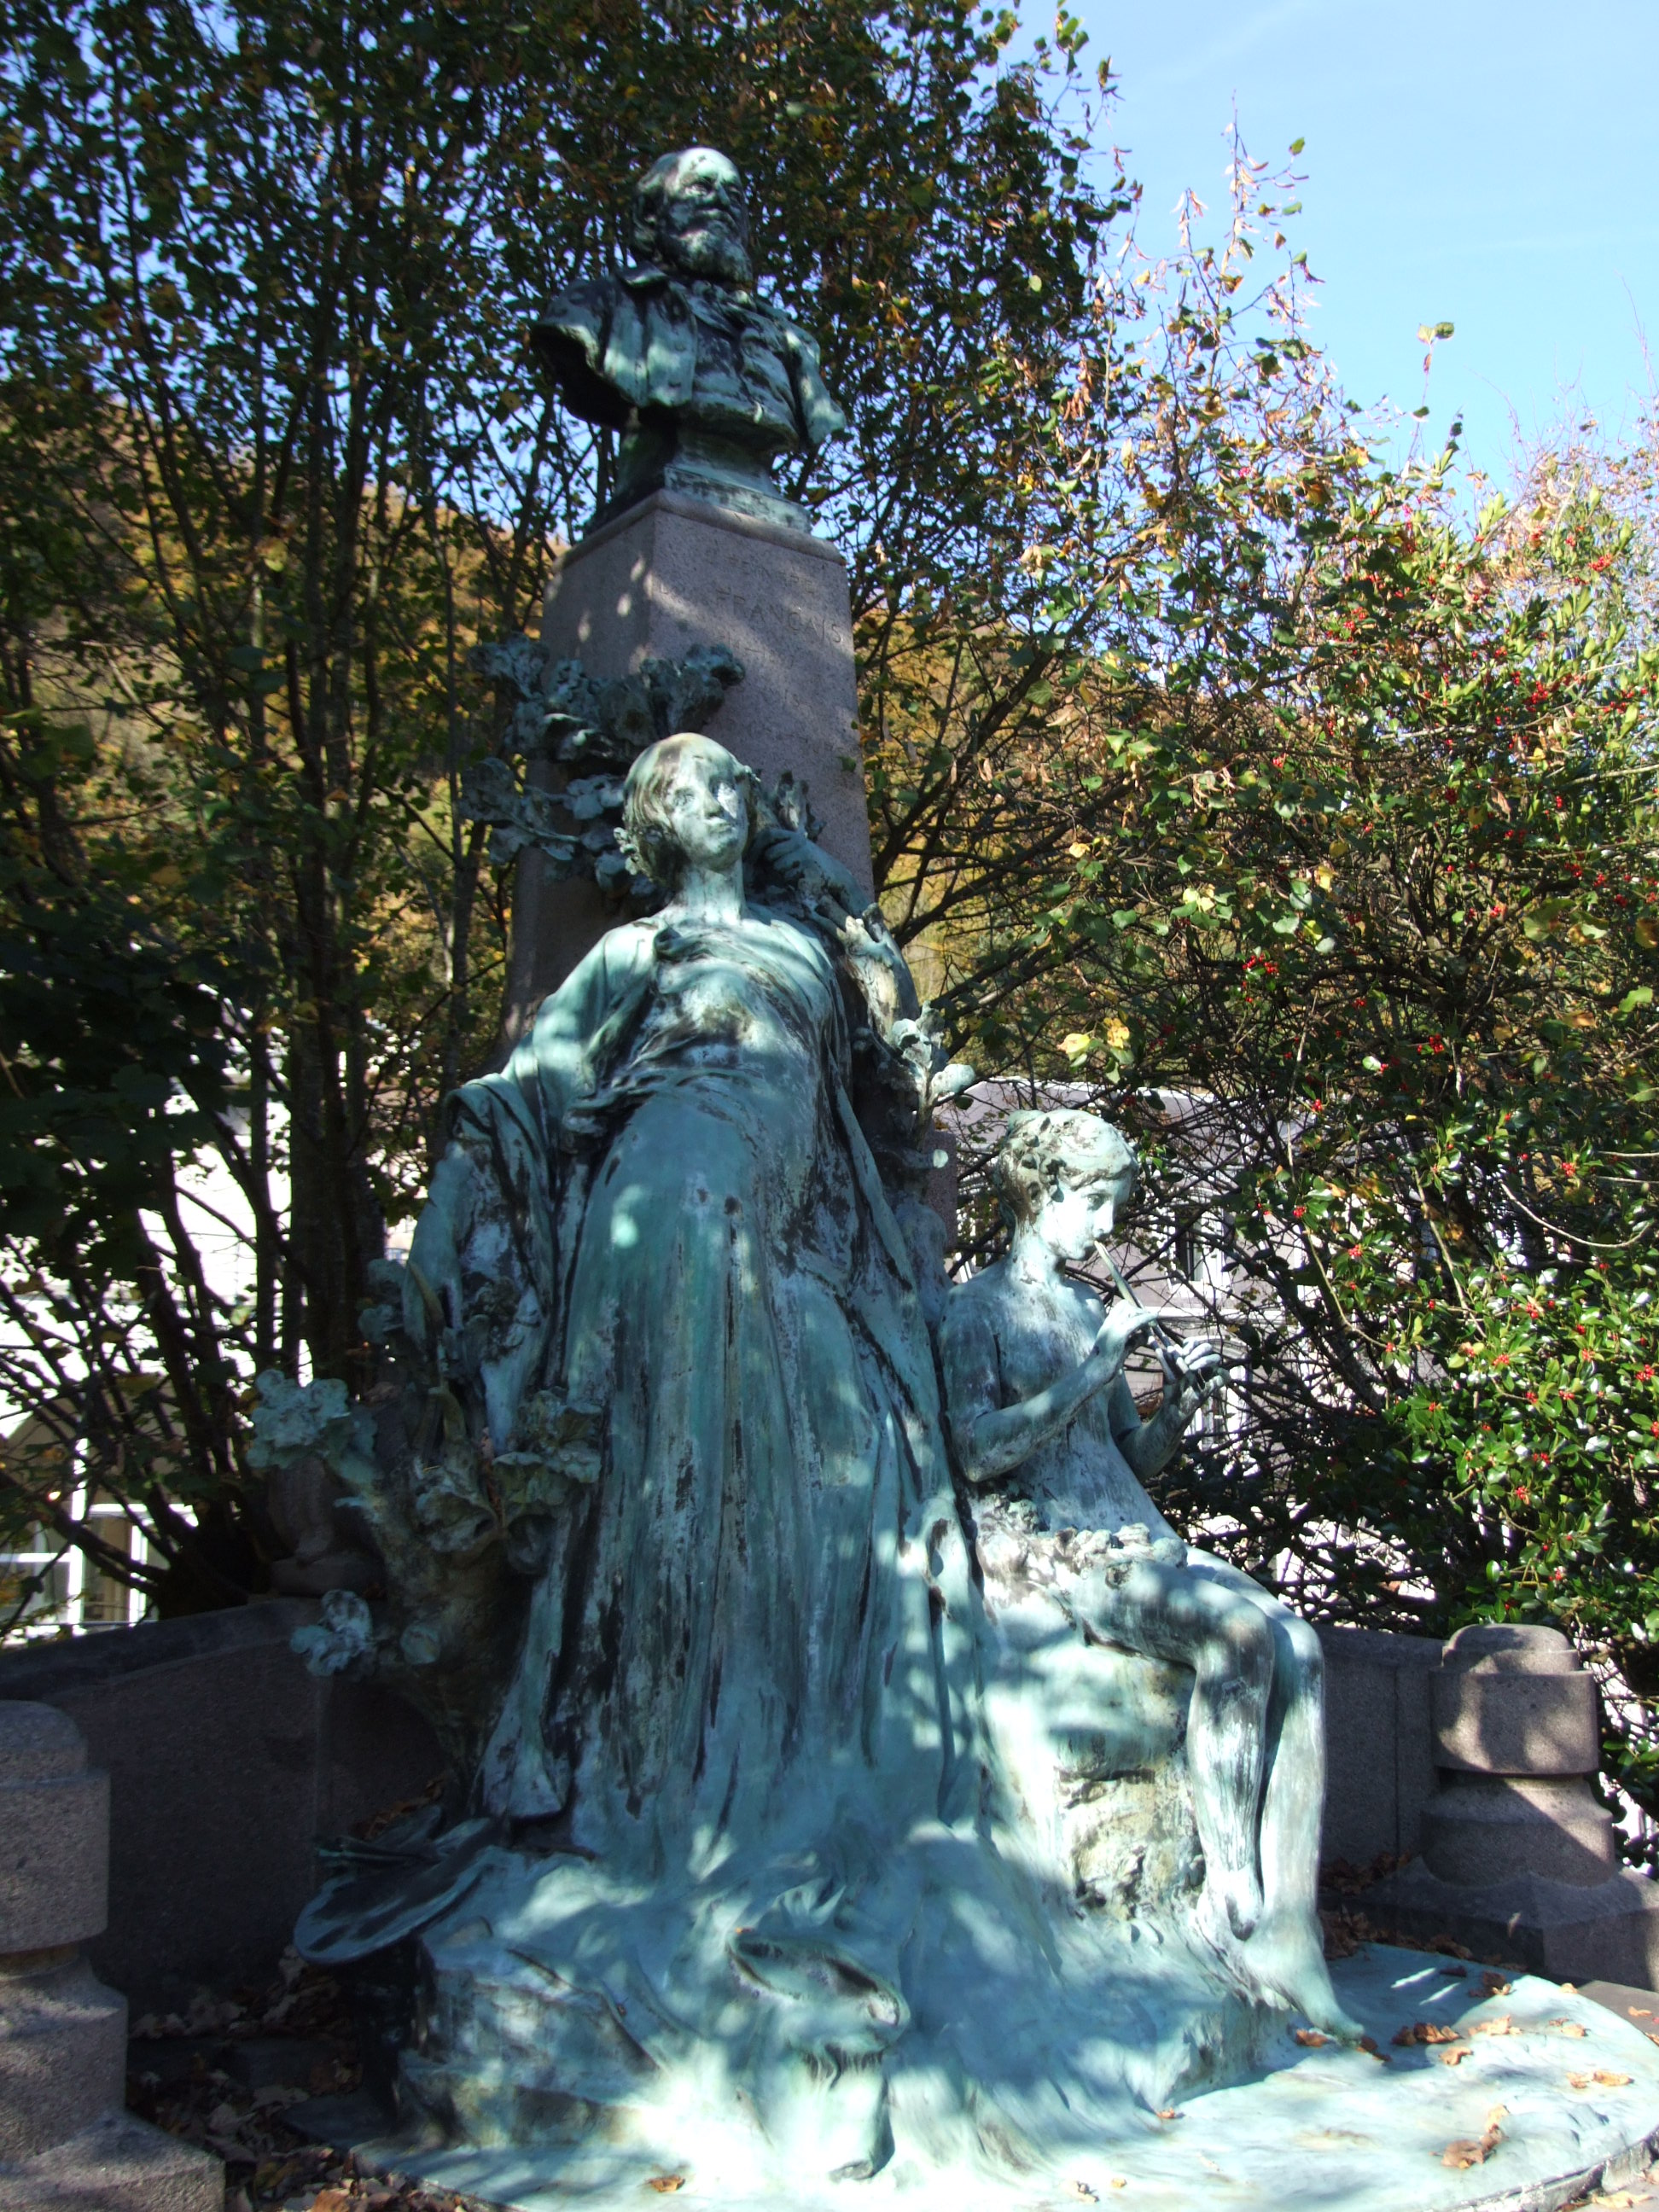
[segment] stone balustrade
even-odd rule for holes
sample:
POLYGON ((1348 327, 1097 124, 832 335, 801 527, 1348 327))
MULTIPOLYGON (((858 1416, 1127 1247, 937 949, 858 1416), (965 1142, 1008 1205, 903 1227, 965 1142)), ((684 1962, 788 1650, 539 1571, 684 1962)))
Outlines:
MULTIPOLYGON (((315 1608, 291 1601, 0 1654, 0 1699, 48 1701, 67 1710, 114 1782, 113 1925, 91 1942, 96 1970, 130 1993, 138 2009, 183 2008, 192 1992, 273 1972, 295 1914, 315 1882, 313 1841, 418 1792, 442 1762, 429 1730, 381 1691, 309 1677, 288 1647, 315 1608)), ((1328 1790, 1323 1855, 1362 1867, 1382 1854, 1413 1855, 1437 1883, 1425 1919, 1402 1933, 1450 1935, 1483 1951, 1519 1956, 1504 1930, 1464 1911, 1484 1901, 1480 1875, 1522 1849, 1543 1854, 1538 1822, 1449 1819, 1448 1800, 1486 1778, 1511 1785, 1488 1796, 1546 1813, 1572 1805, 1594 1880, 1561 1884, 1582 1912, 1597 1901, 1615 1903, 1614 1939, 1629 1972, 1603 1962, 1568 1977, 1653 1984, 1640 1911, 1659 1885, 1614 1867, 1610 1838, 1585 1778, 1595 1764, 1593 1684, 1558 1660, 1542 1668, 1449 1664, 1437 1642, 1353 1628, 1321 1631, 1327 1668, 1328 1790), (1517 1740, 1534 1771, 1511 1771, 1517 1740)), ((1362 1908, 1383 1923, 1390 1917, 1389 1883, 1366 1892, 1362 1908)))

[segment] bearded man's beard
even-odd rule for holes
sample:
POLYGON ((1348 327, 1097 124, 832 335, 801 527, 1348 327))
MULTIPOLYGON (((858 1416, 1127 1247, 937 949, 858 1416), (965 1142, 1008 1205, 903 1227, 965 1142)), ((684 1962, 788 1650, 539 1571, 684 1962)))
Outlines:
POLYGON ((722 227, 708 227, 674 237, 670 246, 670 258, 689 274, 747 288, 751 283, 753 273, 750 257, 740 239, 722 227))

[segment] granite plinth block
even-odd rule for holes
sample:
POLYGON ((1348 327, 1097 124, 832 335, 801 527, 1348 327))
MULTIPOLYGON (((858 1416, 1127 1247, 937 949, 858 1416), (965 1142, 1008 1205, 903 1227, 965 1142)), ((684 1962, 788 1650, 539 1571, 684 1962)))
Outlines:
POLYGON ((1645 1988, 1659 1979, 1659 1883, 1628 1868, 1592 1886, 1522 1874, 1480 1885, 1455 1884, 1441 1879, 1419 1861, 1366 1890, 1361 1904, 1374 1923, 1407 1939, 1427 1940, 1449 1934, 1481 1956, 1499 1956, 1537 1972, 1580 1984, 1595 1979, 1645 1988))
POLYGON ((88 1947, 95 1972, 129 1996, 134 2014, 184 2008, 196 1990, 269 1978, 315 1881, 315 1841, 419 1793, 445 1764, 429 1726, 380 1686, 311 1677, 289 1645, 292 1632, 316 1620, 315 1604, 280 1600, 0 1653, 0 1700, 47 1700, 85 1736, 85 1757, 111 1777, 109 1927, 88 1947))
POLYGON ((1577 1778, 1454 1774, 1423 1812, 1422 1858, 1431 1872, 1449 1883, 1475 1886, 1510 1876, 1531 1875, 1582 1887, 1603 1882, 1617 1870, 1619 1859, 1610 1815, 1577 1778))
POLYGON ((1432 1679, 1432 1699, 1437 1765, 1444 1769, 1497 1775, 1559 1776, 1593 1774, 1600 1762, 1595 1681, 1581 1670, 1533 1673, 1472 1669, 1443 1670, 1432 1679))
POLYGON ((1649 1984, 1659 1966, 1659 1884, 1620 1866, 1611 1818, 1589 1786, 1600 1759, 1595 1690, 1567 1637, 1543 1625, 1473 1624, 1452 1638, 1430 1683, 1438 1790, 1421 1814, 1421 1859, 1365 1893, 1364 1910, 1376 1922, 1406 1937, 1452 1936, 1480 1954, 1500 1954, 1549 1974, 1649 1984))
POLYGON ((106 1775, 88 1771, 85 1741, 69 1717, 41 1703, 0 1701, 0 2206, 4 2211, 208 2212, 223 2203, 221 2161, 134 2119, 122 2111, 126 2051, 127 2002, 97 1980, 77 1942, 104 1929, 107 1899, 109 1796, 106 1775))
POLYGON ((712 509, 704 502, 659 493, 586 538, 556 562, 544 599, 543 643, 554 654, 579 658, 590 675, 607 678, 634 672, 647 657, 675 659, 702 645, 727 646, 743 664, 745 675, 716 712, 706 732, 770 782, 789 769, 805 781, 823 825, 822 845, 866 885, 872 881, 865 793, 859 755, 850 606, 846 565, 834 546, 810 536, 712 509))
MULTIPOLYGON (((818 842, 873 895, 846 566, 835 548, 813 536, 714 509, 706 502, 665 492, 654 495, 588 536, 556 562, 545 597, 541 643, 554 657, 579 659, 590 675, 608 679, 635 672, 647 659, 678 659, 701 645, 730 647, 746 672, 708 724, 706 732, 771 785, 787 769, 804 783, 823 827, 818 842)), ((555 878, 538 853, 525 853, 516 877, 510 1025, 515 1031, 623 911, 591 881, 555 878)), ((557 788, 560 771, 549 770, 538 779, 557 788)))
POLYGON ((87 2128, 108 2107, 123 2102, 126 2039, 126 2001, 98 1982, 85 1960, 73 1954, 67 1961, 35 1973, 13 1973, 0 1979, 0 2158, 27 2158, 87 2128))

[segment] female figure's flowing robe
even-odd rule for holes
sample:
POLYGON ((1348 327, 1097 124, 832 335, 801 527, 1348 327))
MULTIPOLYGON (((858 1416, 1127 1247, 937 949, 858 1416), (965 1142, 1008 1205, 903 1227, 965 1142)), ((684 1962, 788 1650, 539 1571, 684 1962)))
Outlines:
POLYGON ((584 1847, 659 1869, 695 1831, 705 1858, 774 1821, 799 1793, 797 1763, 915 1784, 921 1751, 933 1750, 936 1811, 958 1750, 939 1574, 957 1573, 957 1613, 966 1604, 966 1566, 942 1455, 932 1355, 902 1244, 847 1097, 844 1018, 832 962, 815 933, 753 908, 739 923, 684 932, 638 924, 612 931, 550 1000, 505 1072, 459 1094, 457 1134, 514 1159, 515 1182, 552 1201, 518 1289, 524 1328, 510 1350, 517 1414, 495 1376, 496 1452, 555 1427, 563 1464, 586 1454, 587 1484, 536 1604, 525 1663, 546 1679, 518 1684, 486 1765, 492 1808, 531 1816, 570 1803, 571 1837, 584 1847), (929 1514, 950 1555, 927 1568, 929 1514))

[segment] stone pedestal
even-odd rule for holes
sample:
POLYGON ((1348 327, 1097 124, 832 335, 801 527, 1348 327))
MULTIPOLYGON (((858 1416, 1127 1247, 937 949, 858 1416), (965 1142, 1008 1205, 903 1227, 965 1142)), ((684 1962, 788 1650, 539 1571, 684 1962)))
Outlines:
POLYGON ((0 2203, 9 2212, 64 2212, 71 2206, 106 2212, 222 2212, 224 2182, 218 2160, 126 2115, 124 2106, 126 2002, 97 1981, 79 1948, 105 1927, 108 1870, 109 1790, 106 1775, 87 1770, 85 1744, 69 1717, 46 1705, 0 1702, 0 2203))
POLYGON ((1620 1866, 1611 1818, 1590 1789, 1600 1760, 1595 1688, 1565 1636, 1548 1627, 1483 1624, 1458 1632, 1430 1681, 1437 1790, 1422 1811, 1420 1859, 1365 1895, 1366 1911, 1408 1935, 1452 1934, 1480 1953, 1496 1952, 1555 1977, 1579 1981, 1595 1978, 1650 1987, 1659 1975, 1659 1884, 1620 1866))
MULTIPOLYGON (((771 784, 787 769, 806 786, 826 849, 868 888, 872 881, 857 711, 847 568, 836 550, 820 539, 660 492, 586 538, 556 562, 546 594, 541 641, 554 657, 579 659, 590 675, 611 678, 635 672, 647 658, 679 659, 698 646, 726 646, 745 670, 706 731, 771 784)), ((515 884, 510 1028, 517 1034, 534 1008, 626 909, 589 882, 554 879, 538 854, 524 854, 515 884)), ((550 770, 545 787, 556 787, 560 771, 550 770)))

